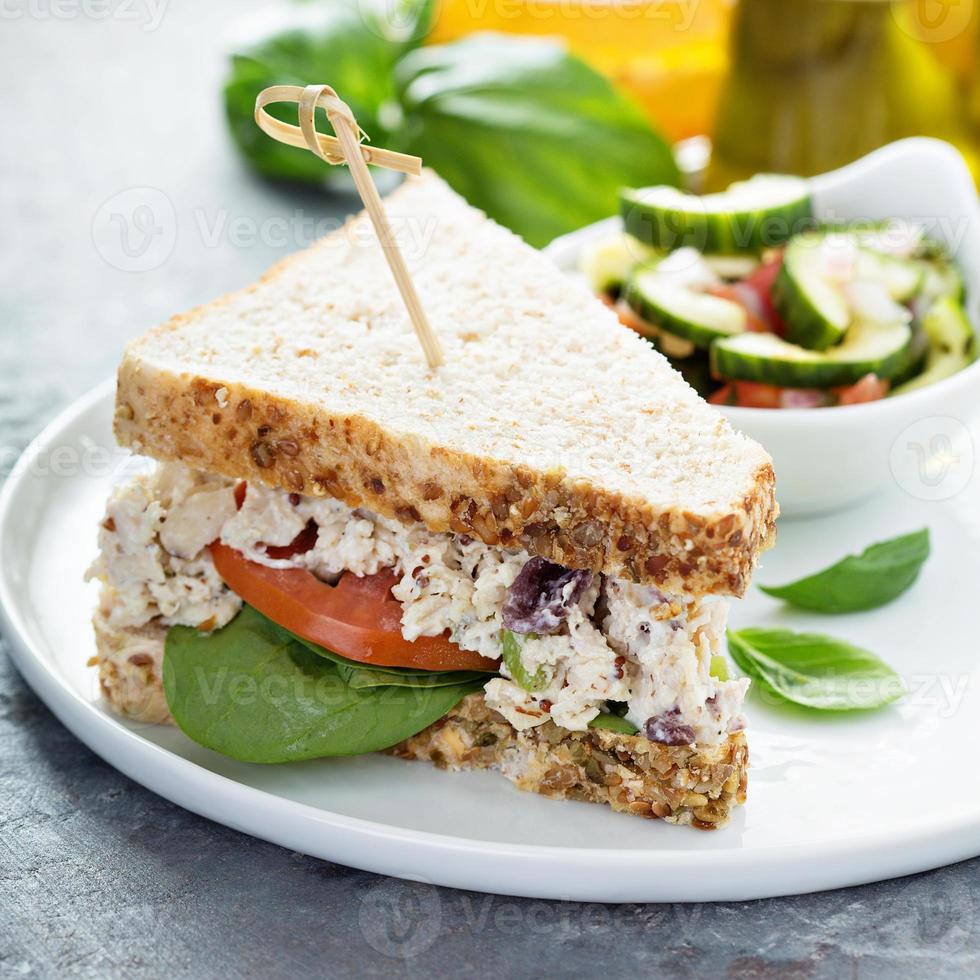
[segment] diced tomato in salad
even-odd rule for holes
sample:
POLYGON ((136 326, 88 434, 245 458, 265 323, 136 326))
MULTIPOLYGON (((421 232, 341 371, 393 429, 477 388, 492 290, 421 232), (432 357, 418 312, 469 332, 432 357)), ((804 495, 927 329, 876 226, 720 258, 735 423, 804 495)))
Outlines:
POLYGON ((710 294, 735 303, 743 307, 747 316, 747 329, 752 332, 772 332, 770 325, 765 318, 766 314, 765 308, 755 290, 742 282, 718 285, 707 290, 710 294))
MULTIPOLYGON (((709 403, 722 406, 775 409, 815 408, 838 405, 851 405, 871 402, 885 398, 890 391, 890 382, 870 373, 851 385, 828 390, 813 388, 790 388, 749 381, 719 381, 720 386, 706 397, 709 403)), ((783 262, 783 249, 771 253, 751 273, 741 280, 713 286, 706 292, 738 304, 747 312, 747 330, 754 332, 772 333, 785 338, 786 327, 773 302, 772 291, 783 262)), ((650 334, 650 327, 621 300, 604 293, 601 300, 615 310, 624 325, 643 335, 650 334)))
POLYGON ((890 389, 890 382, 885 379, 881 379, 873 373, 869 373, 850 386, 835 389, 838 405, 850 405, 880 400, 886 397, 890 389))
POLYGON ((736 407, 786 409, 797 408, 815 408, 836 405, 851 405, 884 399, 889 392, 889 382, 869 373, 853 385, 827 391, 818 389, 788 388, 753 382, 736 381, 725 383, 706 399, 711 404, 736 407))
POLYGON ((778 313, 772 299, 773 286, 781 268, 783 259, 783 253, 780 249, 739 283, 747 293, 755 293, 759 316, 766 325, 767 330, 782 337, 786 335, 785 325, 778 313))

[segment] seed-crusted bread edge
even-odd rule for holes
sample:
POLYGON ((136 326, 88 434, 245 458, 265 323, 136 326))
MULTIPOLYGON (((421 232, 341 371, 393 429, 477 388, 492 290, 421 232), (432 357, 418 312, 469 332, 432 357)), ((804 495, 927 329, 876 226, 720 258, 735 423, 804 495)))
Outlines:
MULTIPOLYGON (((447 716, 386 752, 404 759, 426 761, 447 769, 487 769, 499 771, 521 789, 549 796, 606 804, 618 811, 711 830, 726 824, 735 805, 745 803, 749 755, 743 732, 734 733, 717 746, 668 746, 609 731, 569 732, 549 723, 518 733, 503 716, 486 706, 482 691, 468 695, 447 716)), ((100 686, 103 697, 114 712, 130 720, 150 724, 173 724, 163 689, 163 643, 167 628, 154 621, 143 628, 109 629, 101 613, 94 617, 100 686)))
POLYGON ((772 538, 777 512, 771 463, 760 465, 752 485, 741 497, 710 518, 684 509, 665 509, 565 474, 428 445, 422 437, 389 432, 365 416, 329 414, 286 397, 217 378, 167 372, 128 350, 119 369, 114 430, 119 443, 139 453, 235 478, 255 480, 296 493, 330 496, 404 522, 421 521, 433 531, 470 535, 490 546, 517 547, 569 567, 586 568, 681 593, 743 595, 759 554, 772 538))
MULTIPOLYGON (((422 521, 432 530, 470 535, 491 546, 518 547, 570 567, 585 568, 657 586, 674 593, 743 595, 760 551, 772 540, 777 512, 772 464, 761 451, 756 471, 747 470, 729 496, 707 509, 652 502, 640 495, 608 490, 597 480, 572 477, 565 472, 429 443, 423 435, 387 430, 364 414, 339 412, 209 373, 157 362, 143 352, 146 338, 165 338, 210 311, 226 307, 280 278, 305 253, 298 253, 273 266, 256 284, 176 317, 129 345, 118 373, 115 431, 119 443, 136 451, 236 478, 251 479, 299 493, 331 496, 405 522, 422 521)), ((390 200, 415 192, 408 182, 390 200)), ((440 182, 432 175, 418 187, 440 182)))
POLYGON ((715 829, 727 823, 734 807, 745 802, 748 776, 748 749, 743 732, 734 733, 717 746, 668 746, 639 737, 602 730, 569 733, 550 722, 518 733, 500 714, 487 707, 481 692, 468 695, 454 710, 422 732, 391 749, 390 753, 402 758, 427 761, 445 769, 487 769, 500 772, 520 789, 556 798, 606 804, 614 810, 706 830, 715 829))

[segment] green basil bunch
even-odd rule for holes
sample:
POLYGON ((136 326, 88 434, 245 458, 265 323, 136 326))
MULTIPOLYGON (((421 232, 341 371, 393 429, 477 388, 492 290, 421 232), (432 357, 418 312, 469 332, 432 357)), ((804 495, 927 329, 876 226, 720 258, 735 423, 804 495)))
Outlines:
MULTIPOLYGON (((679 182, 679 176, 669 145, 651 127, 639 107, 557 41, 484 34, 440 46, 419 47, 432 15, 432 0, 407 0, 399 10, 397 30, 375 12, 370 0, 295 0, 280 7, 280 15, 265 32, 233 53, 224 92, 227 119, 234 141, 247 163, 263 176, 319 185, 342 179, 342 169, 328 167, 308 152, 279 144, 257 129, 253 119, 255 95, 267 85, 327 82, 345 99, 374 143, 420 156, 470 202, 539 248, 557 236, 616 212, 619 187, 679 182)), ((271 109, 277 117, 295 123, 295 108, 287 105, 271 109)))

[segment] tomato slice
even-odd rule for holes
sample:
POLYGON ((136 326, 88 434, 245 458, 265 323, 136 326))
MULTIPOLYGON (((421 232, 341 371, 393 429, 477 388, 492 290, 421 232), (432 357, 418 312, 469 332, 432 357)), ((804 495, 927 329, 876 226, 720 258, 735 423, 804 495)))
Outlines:
POLYGON ((746 329, 751 332, 770 332, 769 324, 764 318, 766 314, 761 301, 756 291, 743 283, 734 283, 711 287, 707 292, 712 295, 733 302, 742 307, 745 312, 747 320, 746 329))
POLYGON ((746 290, 750 290, 756 294, 758 307, 756 311, 765 322, 768 330, 775 333, 779 336, 785 336, 785 326, 775 307, 772 297, 773 286, 781 268, 783 257, 781 250, 777 255, 761 265, 738 284, 746 290))
POLYGON ((888 393, 891 383, 887 380, 878 378, 874 373, 869 373, 850 386, 839 388, 835 390, 838 397, 838 404, 843 405, 859 404, 883 399, 888 393))
POLYGON ((237 551, 215 541, 210 547, 216 569, 229 588, 264 615, 293 633, 351 660, 379 666, 412 668, 431 671, 452 670, 496 671, 497 663, 450 642, 447 635, 423 636, 412 642, 406 640, 401 633, 402 606, 390 593, 399 578, 390 568, 364 578, 345 572, 336 586, 329 586, 303 568, 273 569, 248 560, 237 551))
POLYGON ((730 383, 726 383, 711 394, 707 399, 708 403, 716 405, 732 405, 734 401, 734 386, 730 383))
POLYGON ((736 381, 734 385, 735 391, 735 404, 741 407, 764 408, 779 408, 782 389, 776 386, 756 382, 736 381))

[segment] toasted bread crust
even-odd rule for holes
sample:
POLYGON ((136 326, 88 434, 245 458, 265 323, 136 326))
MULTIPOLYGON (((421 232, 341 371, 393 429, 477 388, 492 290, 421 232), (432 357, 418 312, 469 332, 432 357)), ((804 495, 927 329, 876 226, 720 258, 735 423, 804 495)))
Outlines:
POLYGON ((497 769, 521 789, 557 798, 603 803, 621 812, 709 830, 727 824, 734 806, 745 802, 748 770, 748 750, 743 732, 734 733, 718 746, 667 746, 638 737, 601 730, 569 733, 550 723, 518 733, 501 715, 486 706, 482 693, 469 694, 449 715, 389 751, 398 757, 432 762, 443 769, 497 769))
MULTIPOLYGON (((420 438, 390 432, 363 416, 327 414, 286 398, 213 377, 168 373, 127 352, 119 370, 114 431, 119 444, 162 460, 180 460, 193 467, 233 478, 251 479, 301 494, 330 496, 404 522, 421 521, 432 530, 469 535, 491 546, 518 547, 566 566, 589 569, 682 593, 743 595, 758 556, 772 536, 778 511, 774 498, 774 473, 768 462, 758 468, 753 484, 735 505, 709 520, 683 509, 663 509, 555 471, 541 472, 526 466, 425 445, 420 438)), ((175 328, 194 312, 172 320, 175 328)))

